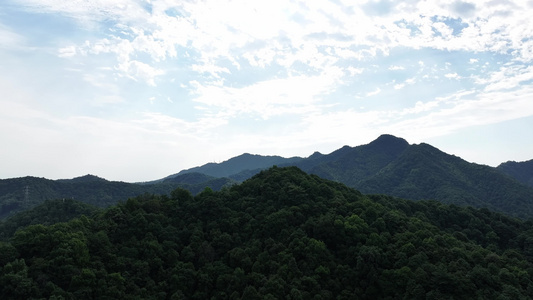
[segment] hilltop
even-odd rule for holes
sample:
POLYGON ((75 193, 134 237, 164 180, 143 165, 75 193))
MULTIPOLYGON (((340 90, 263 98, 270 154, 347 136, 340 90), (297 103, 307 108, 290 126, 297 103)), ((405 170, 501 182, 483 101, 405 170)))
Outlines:
POLYGON ((445 205, 434 201, 409 201, 380 195, 366 196, 342 184, 304 173, 295 167, 264 170, 243 183, 217 192, 207 189, 195 196, 183 189, 174 190, 170 195, 145 195, 129 199, 95 214, 52 225, 31 225, 16 232, 7 244, 0 242, 0 295, 7 299, 50 298, 83 299, 281 299, 364 299, 529 299, 533 297, 531 237, 531 222, 525 222, 483 209, 463 208, 445 205))
POLYGON ((497 168, 468 162, 456 156, 448 154, 426 143, 412 144, 401 138, 385 134, 370 143, 354 147, 344 146, 328 154, 316 152, 305 158, 298 157, 286 158, 278 156, 265 156, 246 153, 219 163, 211 163, 178 172, 163 178, 143 183, 112 182, 93 175, 88 175, 68 180, 50 180, 42 178, 29 177, 0 180, 0 218, 28 209, 49 199, 73 198, 83 202, 101 207, 106 207, 119 201, 145 193, 166 194, 178 187, 188 189, 194 196, 206 187, 216 190, 241 182, 274 165, 281 166, 296 166, 308 173, 339 182, 368 194, 384 194, 414 200, 436 200, 443 203, 489 209, 525 219, 533 217, 533 189, 531 181, 533 177, 533 161, 520 163, 508 162, 501 165, 497 168))

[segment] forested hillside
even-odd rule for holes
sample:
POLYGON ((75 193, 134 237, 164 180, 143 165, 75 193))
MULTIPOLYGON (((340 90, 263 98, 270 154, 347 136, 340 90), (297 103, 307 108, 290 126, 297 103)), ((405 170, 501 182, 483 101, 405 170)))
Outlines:
POLYGON ((166 179, 189 173, 200 173, 215 177, 230 177, 244 171, 267 169, 274 165, 293 164, 303 159, 299 157, 286 158, 278 156, 265 156, 246 153, 243 154, 220 163, 208 163, 204 165, 181 171, 176 174, 163 178, 166 179))
POLYGON ((381 299, 531 299, 533 295, 533 228, 531 223, 488 211, 447 205, 432 201, 414 202, 380 195, 366 196, 344 185, 307 174, 294 167, 265 170, 241 184, 217 192, 207 189, 193 197, 187 190, 175 189, 169 196, 145 195, 129 199, 98 214, 48 226, 32 225, 19 230, 9 241, 0 243, 0 298, 5 299, 51 298, 78 299, 381 299))
POLYGON ((504 173, 509 175, 526 185, 533 187, 533 158, 532 160, 521 162, 509 161, 501 164, 496 168, 504 173))
POLYGON ((207 186, 217 191, 224 186, 233 184, 237 181, 226 178, 218 178, 197 173, 189 173, 153 184, 140 184, 111 181, 92 175, 88 175, 68 180, 51 180, 43 178, 28 177, 0 180, 0 220, 16 213, 30 209, 48 200, 59 199, 74 199, 98 207, 105 207, 115 204, 119 201, 146 193, 157 194, 167 194, 179 187, 189 190, 192 194, 197 194, 207 186))
POLYGON ((71 199, 58 199, 54 200, 47 200, 41 204, 33 208, 16 214, 7 219, 0 222, 0 240, 7 240, 14 234, 16 230, 31 225, 35 225, 39 224, 44 225, 50 225, 61 222, 65 222, 83 215, 91 216, 101 210, 97 207, 78 201, 71 199))
POLYGON ((364 193, 381 193, 415 200, 426 199, 433 199, 444 203, 464 206, 485 207, 490 209, 526 219, 533 217, 533 188, 528 187, 509 177, 501 174, 498 170, 492 167, 470 163, 458 157, 447 154, 427 144, 410 145, 400 156, 374 175, 367 178, 354 185, 364 193))
MULTIPOLYGON (((497 168, 468 162, 456 156, 448 154, 428 144, 423 143, 410 145, 406 140, 390 135, 384 134, 368 144, 354 147, 345 146, 327 155, 315 153, 307 158, 288 161, 280 160, 279 166, 296 166, 308 173, 317 175, 323 178, 343 183, 364 193, 385 194, 416 200, 435 200, 445 203, 466 206, 483 207, 526 219, 533 218, 533 187, 524 184, 533 179, 533 169, 531 163, 505 164, 497 168), (512 176, 503 174, 504 169, 512 176)), ((261 170, 258 166, 262 165, 263 169, 272 166, 265 163, 274 162, 272 157, 245 154, 218 164, 213 163, 182 172, 193 171, 213 175, 212 171, 239 181, 245 180, 261 170)))
POLYGON ((144 186, 122 182, 112 182, 92 175, 88 175, 69 180, 51 180, 43 178, 29 177, 0 180, 0 219, 12 215, 17 212, 27 210, 40 204, 47 200, 60 199, 75 199, 99 207, 106 207, 113 204, 116 204, 119 200, 124 199, 148 192, 155 193, 169 193, 174 187, 162 185, 142 187, 144 186))
POLYGON ((104 207, 117 203, 117 201, 145 193, 166 194, 180 186, 195 195, 208 186, 215 191, 248 179, 262 170, 274 166, 296 166, 308 173, 343 183, 364 193, 385 194, 415 200, 436 200, 440 202, 465 206, 483 207, 525 219, 533 218, 533 187, 529 186, 533 177, 531 165, 532 161, 520 163, 508 162, 496 168, 471 163, 424 143, 411 145, 403 139, 390 135, 382 135, 369 144, 353 147, 345 146, 329 154, 316 153, 306 158, 295 157, 289 158, 244 154, 220 163, 211 163, 185 170, 161 179, 140 183, 113 182, 91 175, 84 176, 68 180, 50 180, 42 178, 29 177, 0 180, 0 219, 31 208, 46 200, 62 198, 78 200, 95 206, 104 207))
POLYGON ((338 181, 352 187, 356 186, 362 181, 374 175, 394 161, 410 146, 404 139, 395 137, 391 135, 382 135, 368 144, 355 147, 345 146, 327 155, 320 156, 296 163, 296 166, 309 173, 315 174, 323 178, 338 181))

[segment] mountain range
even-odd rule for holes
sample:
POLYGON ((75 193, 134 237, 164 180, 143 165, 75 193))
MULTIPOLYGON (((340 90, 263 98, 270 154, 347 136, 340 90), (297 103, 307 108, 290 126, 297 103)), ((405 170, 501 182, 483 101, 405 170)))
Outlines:
POLYGON ((524 218, 533 218, 533 160, 525 162, 505 162, 496 168, 468 162, 456 156, 448 154, 428 144, 409 144, 406 140, 390 135, 382 135, 369 144, 353 147, 345 146, 328 154, 316 152, 307 158, 295 157, 265 156, 246 153, 220 163, 210 163, 176 173, 160 179, 142 183, 113 182, 91 175, 68 180, 50 180, 42 178, 29 177, 0 180, 0 218, 32 207, 48 199, 61 198, 74 198, 84 202, 103 207, 142 193, 152 193, 167 194, 178 187, 185 188, 195 195, 207 187, 216 190, 241 182, 263 170, 274 166, 295 166, 308 173, 339 182, 368 194, 384 194, 412 200, 431 199, 445 203, 464 206, 483 207, 517 217, 524 218))
POLYGON ((533 158, 532 160, 521 162, 509 161, 501 164, 496 168, 504 173, 508 174, 522 183, 527 185, 533 188, 533 158))
POLYGON ((296 167, 271 167, 240 183, 216 192, 206 189, 194 196, 189 191, 177 188, 168 195, 140 195, 101 210, 71 199, 48 201, 0 223, 0 294, 3 299, 329 299, 533 299, 533 293, 533 222, 519 219, 485 209, 442 204, 436 201, 413 201, 382 195, 365 195, 343 184, 308 174, 296 167))

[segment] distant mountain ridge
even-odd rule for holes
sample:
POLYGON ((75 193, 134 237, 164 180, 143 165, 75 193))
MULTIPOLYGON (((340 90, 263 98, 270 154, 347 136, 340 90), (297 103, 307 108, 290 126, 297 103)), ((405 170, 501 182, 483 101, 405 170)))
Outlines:
POLYGON ((411 145, 397 158, 373 176, 366 179, 357 184, 358 188, 363 192, 370 193, 382 193, 415 200, 426 199, 434 199, 444 203, 466 206, 483 207, 513 215, 526 218, 533 215, 533 189, 523 185, 514 179, 504 175, 495 168, 484 165, 470 163, 456 156, 447 154, 432 146, 424 143, 417 145, 411 145))
MULTIPOLYGON (((289 161, 280 157, 273 159, 258 155, 245 154, 217 164, 212 163, 182 171, 178 174, 197 172, 211 175, 222 174, 237 181, 242 181, 275 164, 279 166, 295 166, 306 172, 328 179, 340 182, 368 194, 383 194, 415 200, 432 199, 445 203, 465 206, 484 207, 511 215, 526 218, 533 218, 533 188, 527 186, 511 176, 506 175, 501 169, 468 162, 456 156, 448 154, 426 143, 410 145, 406 140, 385 133, 368 144, 353 147, 345 146, 328 154, 315 153, 307 158, 293 158, 289 161), (241 165, 242 160, 247 162, 241 165)), ((522 169, 530 170, 528 166, 522 166, 522 169)))
POLYGON ((533 188, 533 159, 528 161, 520 162, 510 161, 500 164, 497 169, 506 174, 507 174, 521 182, 533 188))
POLYGON ((343 184, 306 173, 296 167, 272 167, 239 184, 218 192, 206 190, 195 196, 180 188, 167 195, 141 195, 102 210, 92 208, 75 201, 48 201, 34 209, 16 215, 0 225, 0 295, 5 299, 307 299, 533 299, 533 290, 531 234, 533 223, 486 210, 447 205, 434 201, 413 201, 382 195, 365 195, 343 184))
POLYGON ((14 212, 28 209, 46 200, 61 198, 72 198, 101 207, 144 193, 166 194, 178 187, 185 188, 195 195, 207 187, 216 190, 241 182, 264 170, 276 165, 280 167, 295 166, 308 173, 339 182, 368 194, 384 194, 413 200, 432 199, 445 203, 465 206, 484 207, 518 217, 525 218, 533 218, 533 188, 531 184, 533 176, 533 160, 521 163, 507 162, 495 168, 468 162, 456 156, 448 154, 428 144, 409 144, 406 140, 392 135, 384 134, 367 144, 354 147, 344 146, 328 154, 316 152, 307 158, 297 157, 286 158, 279 156, 267 156, 245 153, 220 163, 211 163, 185 170, 154 181, 139 183, 112 182, 93 175, 87 175, 71 179, 55 180, 31 177, 0 180, 0 219, 14 212))
POLYGON ((108 180, 92 175, 87 175, 70 179, 53 180, 28 176, 26 177, 0 180, 0 219, 8 217, 18 212, 30 209, 48 200, 61 199, 73 199, 99 207, 106 207, 121 201, 125 201, 129 198, 143 194, 168 194, 173 190, 179 187, 189 190, 192 194, 197 194, 207 187, 219 191, 222 187, 234 184, 235 180, 210 176, 199 173, 190 173, 154 183, 148 184, 129 183, 108 180))
POLYGON ((76 183, 97 182, 103 182, 107 181, 106 179, 90 174, 89 174, 82 176, 73 178, 71 179, 60 179, 58 180, 59 182, 76 183))
POLYGON ((355 187, 359 181, 363 180, 377 173, 402 153, 409 145, 406 140, 389 135, 382 135, 368 144, 355 147, 345 146, 327 155, 324 155, 316 159, 303 162, 298 162, 294 165, 305 171, 329 179, 341 182, 351 187, 355 187))
POLYGON ((183 170, 176 174, 168 176, 167 178, 189 173, 201 173, 215 177, 229 177, 246 171, 262 169, 267 169, 274 165, 279 165, 294 164, 304 159, 300 157, 285 158, 280 156, 267 156, 245 153, 235 157, 221 163, 211 163, 185 170, 183 170))

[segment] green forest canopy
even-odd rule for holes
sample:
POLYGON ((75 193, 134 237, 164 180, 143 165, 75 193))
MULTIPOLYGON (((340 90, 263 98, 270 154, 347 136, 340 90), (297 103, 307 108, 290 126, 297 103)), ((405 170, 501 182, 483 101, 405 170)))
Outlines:
POLYGON ((463 208, 430 201, 414 202, 380 195, 366 196, 341 184, 307 174, 294 167, 274 168, 255 176, 243 183, 217 192, 207 189, 194 197, 186 190, 176 189, 169 196, 148 194, 130 199, 95 214, 52 225, 30 225, 19 230, 6 242, 0 242, 0 298, 5 299, 264 299, 527 299, 533 298, 533 223, 512 218, 483 209, 463 208))

